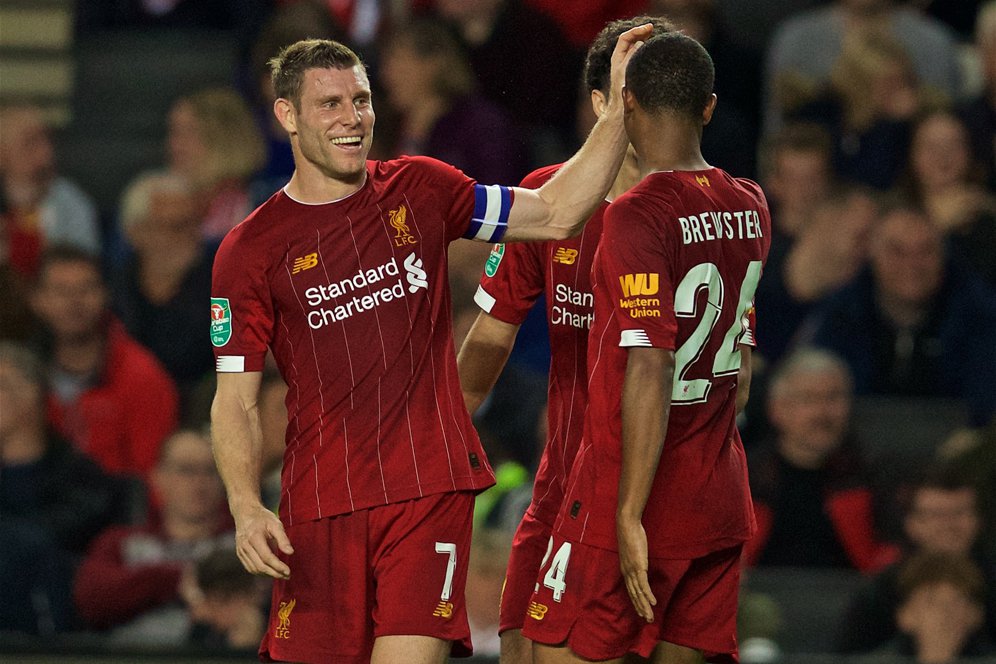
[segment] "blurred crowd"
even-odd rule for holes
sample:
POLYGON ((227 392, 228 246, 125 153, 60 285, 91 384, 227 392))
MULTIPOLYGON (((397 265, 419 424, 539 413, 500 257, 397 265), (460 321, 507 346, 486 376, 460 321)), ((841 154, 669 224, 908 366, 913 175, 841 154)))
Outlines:
MULTIPOLYGON (((665 15, 708 48, 716 63, 719 106, 702 140, 709 163, 761 182, 773 211, 772 250, 756 296, 758 349, 752 398, 741 422, 760 531, 748 547, 745 566, 853 570, 866 578, 850 602, 834 647, 840 652, 896 652, 924 662, 996 653, 996 144, 996 1, 896 0, 588 0, 582 3, 532 0, 91 0, 76 7, 77 39, 96 39, 109 32, 215 30, 237 42, 241 58, 227 86, 191 89, 173 101, 163 122, 161 161, 132 176, 110 210, 96 206, 85 178, 68 179, 60 168, 60 133, 29 103, 0 107, 0 511, 0 630, 43 636, 89 630, 117 644, 253 650, 265 625, 267 585, 244 573, 232 549, 232 527, 206 433, 214 370, 206 329, 213 252, 224 234, 286 182, 294 168, 289 143, 274 119, 267 60, 288 43, 308 37, 338 38, 354 46, 369 66, 378 120, 372 159, 422 153, 452 163, 483 183, 515 184, 534 168, 567 159, 595 122, 579 81, 586 44, 608 20, 644 13, 665 15)), ((511 534, 529 500, 530 476, 543 445, 548 347, 542 305, 523 326, 507 370, 475 418, 500 480, 478 503, 468 606, 479 653, 497 653, 497 606, 511 534)), ((268 369, 259 406, 265 438, 263 495, 276 506, 285 422, 283 380, 268 369)), ((457 242, 450 254, 456 344, 478 313, 472 299, 489 247, 457 242)), ((776 620, 758 619, 759 636, 777 643, 776 620)), ((745 661, 772 661, 776 648, 745 651, 745 661)), ((768 606, 747 594, 745 612, 768 606)))

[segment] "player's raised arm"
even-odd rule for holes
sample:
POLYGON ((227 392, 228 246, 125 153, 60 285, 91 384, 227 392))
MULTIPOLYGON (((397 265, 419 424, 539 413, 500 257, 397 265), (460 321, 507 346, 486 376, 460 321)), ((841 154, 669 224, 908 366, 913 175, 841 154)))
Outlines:
POLYGON ((622 163, 628 143, 623 122, 623 106, 621 95, 626 65, 632 55, 652 32, 652 24, 647 24, 627 31, 620 36, 612 56, 611 93, 607 107, 582 147, 553 178, 537 190, 513 188, 514 201, 509 214, 505 241, 563 239, 580 233, 586 221, 608 192, 622 163))
POLYGON ((515 341, 519 325, 504 322, 485 312, 481 312, 465 338, 457 357, 458 372, 465 404, 469 413, 474 414, 494 386, 506 363, 515 341))
POLYGON ((271 543, 287 554, 294 553, 279 518, 262 504, 260 497, 260 474, 262 439, 257 403, 261 381, 261 372, 239 373, 218 373, 216 394, 211 408, 212 440, 217 467, 226 488, 230 509, 236 524, 236 552, 247 571, 276 578, 288 578, 291 570, 274 554, 271 543))

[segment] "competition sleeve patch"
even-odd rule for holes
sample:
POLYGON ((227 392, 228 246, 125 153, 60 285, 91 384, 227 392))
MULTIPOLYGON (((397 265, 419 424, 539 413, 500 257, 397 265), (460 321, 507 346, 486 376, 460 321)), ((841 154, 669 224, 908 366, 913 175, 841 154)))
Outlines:
POLYGON ((485 291, 483 287, 479 285, 474 297, 474 301, 481 309, 487 313, 491 313, 493 308, 496 303, 496 299, 485 291))
POLYGON ((508 218, 512 203, 512 192, 508 187, 497 185, 485 185, 475 184, 475 204, 472 219, 464 238, 487 242, 499 242, 507 230, 508 218))

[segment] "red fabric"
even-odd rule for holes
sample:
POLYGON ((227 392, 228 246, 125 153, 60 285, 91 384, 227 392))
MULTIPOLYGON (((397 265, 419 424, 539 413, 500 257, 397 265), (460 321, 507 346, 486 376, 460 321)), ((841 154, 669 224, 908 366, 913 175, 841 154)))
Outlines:
MULTIPOLYGON (((511 324, 521 324, 540 295, 545 295, 551 355, 548 392, 548 437, 537 471, 529 513, 546 523, 553 524, 563 501, 567 478, 580 444, 587 400, 587 363, 588 334, 593 316, 593 300, 591 282, 591 265, 602 231, 603 217, 608 205, 604 201, 587 222, 581 235, 562 241, 515 243, 497 245, 481 280, 480 291, 475 299, 491 316, 511 324)), ((538 189, 557 172, 561 164, 535 170, 522 181, 523 188, 538 189)))
POLYGON ((499 633, 512 629, 521 629, 524 623, 528 606, 533 594, 538 572, 548 548, 553 525, 538 520, 528 512, 523 518, 515 533, 509 558, 500 604, 499 633))
POLYGON ((881 542, 877 539, 874 529, 873 498, 869 489, 855 488, 834 493, 826 499, 827 510, 839 539, 855 567, 863 572, 874 573, 898 560, 901 551, 894 545, 881 542))
POLYGON ((18 213, 8 213, 3 220, 3 229, 6 234, 8 261, 15 272, 24 277, 31 278, 36 274, 39 264, 43 243, 43 238, 36 223, 23 223, 18 213))
POLYGON ((290 579, 274 581, 269 623, 260 648, 262 661, 329 662, 348 664, 368 662, 375 638, 388 635, 420 634, 454 642, 454 656, 470 655, 470 632, 465 603, 465 588, 468 569, 474 498, 470 491, 432 496, 289 526, 286 532, 296 552, 290 556, 279 554, 291 569, 290 579))
POLYGON ((358 191, 338 201, 317 205, 297 203, 281 189, 225 237, 215 259, 211 296, 231 308, 223 332, 213 335, 219 371, 261 371, 268 346, 289 386, 287 443, 284 455, 280 516, 288 525, 443 492, 484 489, 494 483, 493 474, 463 401, 453 347, 446 247, 469 230, 475 206, 475 182, 450 165, 422 156, 368 164, 368 179, 358 191))
POLYGON ((537 576, 537 590, 532 596, 522 634, 531 640, 551 645, 567 644, 571 651, 584 658, 599 661, 622 657, 630 652, 648 658, 661 640, 704 651, 708 662, 732 663, 737 661, 736 619, 740 578, 741 546, 724 549, 694 560, 652 558, 648 560, 648 579, 657 603, 653 608, 654 622, 648 623, 636 613, 625 586, 617 552, 565 540, 555 533, 551 554, 537 576), (564 583, 562 595, 557 593, 558 579, 564 583), (565 545, 571 545, 569 555, 563 555, 565 545), (555 563, 559 569, 550 572, 555 563))
POLYGON ((557 22, 571 42, 577 47, 586 48, 607 22, 617 19, 629 18, 646 12, 649 4, 647 0, 586 0, 582 2, 571 2, 563 0, 526 0, 526 3, 545 13, 557 22))
POLYGON ((155 464, 161 442, 177 427, 179 399, 174 382, 152 353, 133 340, 118 321, 111 321, 108 331, 105 366, 99 384, 85 390, 75 402, 63 405, 53 394, 49 399, 49 418, 56 429, 109 472, 125 472, 145 477, 155 464))
MULTIPOLYGON (((863 487, 829 492, 825 501, 825 506, 836 533, 852 565, 863 573, 875 573, 899 559, 900 550, 895 545, 877 540, 874 530, 873 499, 871 491, 863 487)), ((762 554, 773 526, 774 516, 769 505, 755 501, 754 506, 758 532, 745 545, 744 564, 751 567, 756 565, 762 554)))
POLYGON ((152 562, 140 565, 128 565, 124 555, 129 541, 137 541, 139 535, 155 539, 163 535, 153 530, 116 527, 104 532, 94 543, 79 569, 74 586, 74 599, 81 618, 92 628, 104 629, 123 624, 145 612, 179 599, 178 588, 183 568, 179 562, 152 562))
POLYGON ((745 454, 735 423, 739 344, 750 341, 746 315, 770 244, 770 219, 764 195, 755 183, 732 177, 718 168, 701 171, 653 173, 610 205, 605 214, 602 235, 592 271, 596 310, 588 347, 589 401, 582 440, 555 529, 570 539, 609 549, 617 547, 615 519, 622 454, 622 389, 631 346, 675 350, 674 387, 665 441, 644 516, 650 556, 691 559, 744 542, 754 530, 745 454))

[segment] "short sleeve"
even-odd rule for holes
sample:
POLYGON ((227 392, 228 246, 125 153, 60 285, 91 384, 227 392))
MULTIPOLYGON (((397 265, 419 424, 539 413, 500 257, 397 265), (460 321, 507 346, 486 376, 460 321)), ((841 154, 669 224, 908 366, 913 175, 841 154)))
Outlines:
POLYGON ((216 254, 213 271, 210 310, 210 336, 216 360, 216 370, 221 373, 233 373, 262 371, 268 346, 273 338, 274 320, 273 305, 264 264, 264 255, 254 254, 238 229, 227 235, 216 254))
POLYGON ((600 247, 599 272, 611 304, 613 315, 620 329, 619 347, 652 347, 674 349, 677 330, 673 299, 674 285, 673 251, 667 234, 662 232, 661 225, 632 198, 623 196, 607 208, 600 247))
POLYGON ((416 157, 415 161, 419 162, 429 170, 432 177, 433 195, 438 196, 439 201, 449 201, 448 207, 444 208, 446 224, 446 238, 448 242, 463 238, 487 242, 499 242, 504 235, 513 199, 512 189, 498 185, 481 185, 453 166, 432 158, 416 157))
POLYGON ((543 245, 534 243, 512 243, 508 244, 495 244, 486 263, 480 284, 474 299, 477 304, 487 313, 504 322, 517 325, 523 322, 546 285, 540 255, 543 245))

